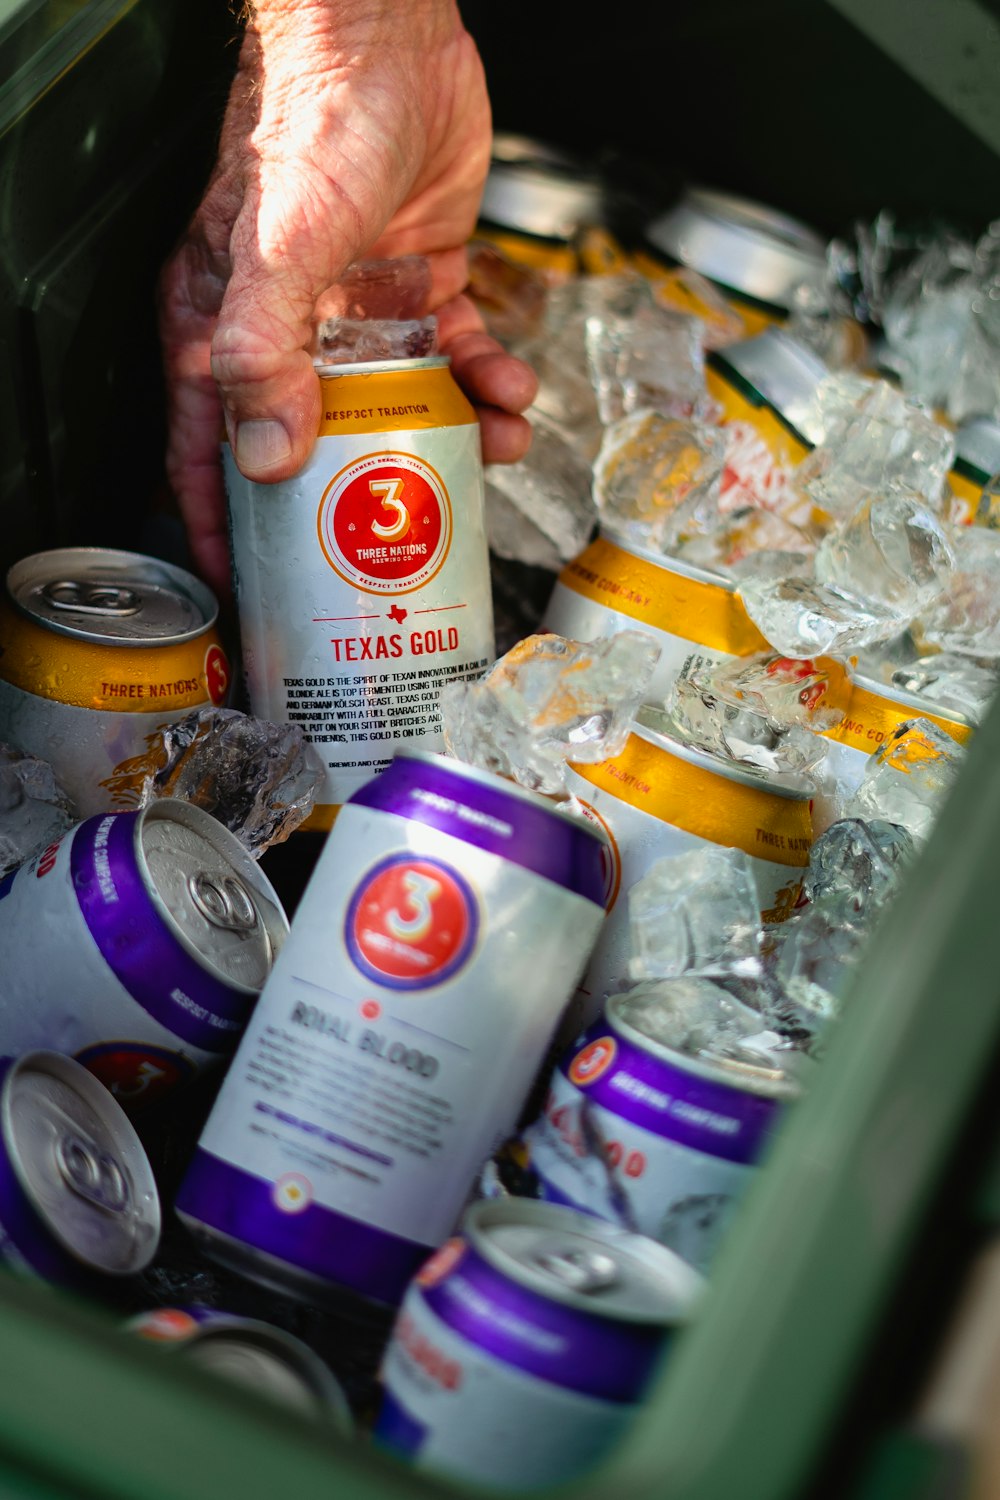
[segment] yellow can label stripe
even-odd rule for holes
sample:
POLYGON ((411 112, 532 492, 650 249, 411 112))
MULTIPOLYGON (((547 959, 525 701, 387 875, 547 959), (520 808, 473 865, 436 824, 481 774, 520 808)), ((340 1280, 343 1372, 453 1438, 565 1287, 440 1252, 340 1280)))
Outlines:
POLYGON ((802 461, 811 450, 808 444, 792 432, 762 396, 756 404, 719 369, 708 363, 705 373, 707 390, 721 407, 724 421, 739 421, 747 423, 756 430, 777 462, 787 467, 793 467, 802 461))
POLYGON ((573 764, 572 769, 587 782, 649 815, 714 844, 739 848, 748 854, 773 863, 799 868, 807 866, 813 837, 811 803, 808 799, 786 798, 748 783, 738 782, 678 757, 633 733, 619 756, 596 765, 573 764))
POLYGON ((958 743, 966 743, 972 732, 971 726, 955 722, 932 712, 895 702, 855 683, 852 689, 848 713, 838 728, 830 737, 852 748, 871 754, 903 723, 914 718, 924 718, 930 720, 958 743))
POLYGON ((607 538, 599 537, 576 559, 569 563, 560 574, 560 582, 576 593, 645 625, 725 654, 741 656, 772 649, 750 620, 736 592, 722 585, 692 578, 671 568, 667 558, 662 566, 626 551, 607 538))
POLYGON ((0 677, 13 687, 41 698, 100 711, 148 713, 193 707, 210 701, 206 675, 206 655, 210 647, 219 645, 217 633, 211 629, 195 639, 167 646, 147 645, 122 646, 89 642, 56 633, 0 602, 0 677))
POLYGON ((320 377, 322 404, 319 436, 378 433, 473 425, 478 421, 474 409, 453 378, 449 366, 433 366, 407 370, 370 371, 320 377))

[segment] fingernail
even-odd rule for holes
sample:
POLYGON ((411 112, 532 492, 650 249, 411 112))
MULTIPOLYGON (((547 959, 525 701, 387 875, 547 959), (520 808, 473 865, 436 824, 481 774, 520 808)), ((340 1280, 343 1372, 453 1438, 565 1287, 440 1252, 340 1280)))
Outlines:
POLYGON ((286 430, 278 420, 249 420, 239 423, 236 434, 235 455, 236 461, 241 470, 265 470, 285 461, 291 452, 291 444, 286 430))

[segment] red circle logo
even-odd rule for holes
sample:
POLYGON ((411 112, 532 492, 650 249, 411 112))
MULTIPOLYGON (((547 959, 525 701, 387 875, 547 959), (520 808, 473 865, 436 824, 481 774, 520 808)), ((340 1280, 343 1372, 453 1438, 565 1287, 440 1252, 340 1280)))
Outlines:
POLYGON ((345 467, 332 479, 321 499, 318 515, 318 535, 326 561, 343 579, 369 593, 389 595, 414 591, 434 577, 445 561, 451 542, 451 508, 446 488, 436 470, 412 453, 385 452, 370 455, 345 467))
POLYGON ((476 903, 470 888, 458 873, 437 861, 402 854, 383 861, 369 873, 354 894, 347 915, 344 938, 355 965, 365 976, 393 989, 416 989, 438 984, 458 971, 473 949, 478 925, 476 903))
POLYGON ((181 1056, 158 1048, 124 1042, 99 1044, 76 1053, 76 1059, 106 1086, 126 1112, 152 1103, 191 1077, 194 1071, 192 1064, 181 1056))
POLYGON ((216 642, 207 648, 204 664, 204 673, 208 692, 212 705, 219 706, 225 704, 229 692, 230 682, 230 666, 225 653, 216 642))
POLYGON ((614 1061, 617 1051, 617 1045, 613 1037, 603 1036, 589 1043, 576 1055, 569 1067, 568 1076, 571 1082, 579 1087, 584 1087, 594 1082, 605 1073, 614 1061))

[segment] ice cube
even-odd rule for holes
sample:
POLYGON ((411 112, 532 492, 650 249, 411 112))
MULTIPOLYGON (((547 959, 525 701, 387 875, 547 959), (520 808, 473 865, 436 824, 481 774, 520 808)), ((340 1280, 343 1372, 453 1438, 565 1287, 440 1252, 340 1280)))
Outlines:
POLYGON ((57 781, 52 767, 49 763, 8 745, 0 743, 0 879, 57 840, 78 821, 78 815, 71 801, 57 781))
POLYGON ((1000 663, 995 660, 980 661, 972 657, 945 652, 941 652, 920 658, 897 668, 891 674, 891 684, 903 691, 925 699, 931 708, 956 712, 973 724, 980 723, 995 696, 1000 677, 1000 663))
POLYGON ((524 786, 552 795, 564 791, 566 762, 596 763, 622 751, 633 717, 643 700, 661 649, 645 632, 627 630, 584 644, 551 633, 531 635, 498 660, 478 682, 445 684, 440 699, 446 749, 456 758, 513 780, 524 786))
POLYGON ((944 501, 947 474, 955 454, 955 437, 915 398, 907 398, 884 381, 877 381, 857 405, 854 416, 803 459, 796 472, 796 483, 822 511, 835 518, 852 514, 862 497, 895 489, 915 492, 938 508, 944 501))
POLYGON ((802 1026, 822 1041, 830 1026, 841 1014, 843 996, 864 949, 867 933, 863 925, 835 919, 823 905, 809 905, 775 932, 777 951, 773 963, 774 977, 785 997, 786 1017, 796 1016, 802 1026))
POLYGON ((489 465, 486 469, 486 518, 490 549, 497 556, 557 572, 563 563, 577 556, 588 543, 598 517, 592 494, 590 465, 541 413, 529 413, 533 433, 532 444, 525 457, 516 463, 489 465))
POLYGON ((370 319, 360 320, 341 318, 325 320, 317 329, 312 359, 316 365, 341 365, 424 358, 435 353, 437 348, 437 319, 431 316, 414 320, 370 319))
POLYGON ((702 321, 704 330, 703 338, 706 350, 724 347, 747 337, 747 328, 744 319, 723 296, 715 285, 690 267, 679 264, 668 271, 653 278, 652 285, 654 299, 660 306, 695 315, 702 321))
POLYGON ((202 708, 147 735, 144 754, 121 764, 110 787, 118 804, 143 807, 159 797, 176 797, 204 808, 239 838, 255 859, 272 845, 283 842, 310 814, 326 774, 323 761, 298 724, 276 724, 230 709, 202 708))
POLYGON ((946 409, 951 390, 959 383, 971 316, 971 302, 975 284, 975 247, 967 240, 947 230, 937 234, 891 278, 885 294, 882 322, 886 345, 885 364, 897 372, 904 390, 939 408, 946 409))
POLYGON ((820 736, 832 730, 844 717, 850 685, 844 666, 832 660, 796 660, 762 652, 749 657, 717 661, 695 655, 690 657, 671 687, 666 703, 667 711, 687 742, 741 763, 776 772, 805 773, 817 770, 826 756, 826 744, 820 736))
POLYGON ((858 373, 841 371, 829 374, 819 381, 799 414, 799 425, 803 433, 813 445, 818 446, 834 442, 840 438, 849 424, 855 419, 862 404, 870 395, 875 384, 875 378, 858 373))
POLYGON ((768 1071, 779 1088, 786 1076, 778 1038, 765 1032, 760 1015, 744 1006, 712 979, 688 973, 675 978, 642 983, 609 1000, 609 1014, 657 1044, 696 1057, 722 1062, 731 1062, 768 1071))
POLYGON ((813 845, 803 887, 806 898, 812 905, 822 907, 831 923, 858 925, 873 921, 895 893, 902 873, 913 856, 914 846, 912 837, 906 828, 882 821, 866 822, 859 818, 845 818, 831 824, 813 845))
POLYGON ((329 319, 411 321, 426 316, 432 285, 431 265, 424 256, 412 254, 392 258, 366 259, 352 263, 337 282, 323 292, 316 308, 316 323, 329 319))
POLYGON ((963 749, 932 721, 915 717, 900 724, 868 760, 862 780, 845 808, 845 817, 857 817, 868 821, 881 820, 902 826, 918 841, 926 839, 957 777, 964 755, 963 749))
POLYGON ((705 326, 700 319, 650 303, 637 306, 630 314, 592 313, 585 321, 586 350, 600 417, 606 426, 637 410, 652 409, 673 417, 707 416, 710 404, 705 382, 704 353, 705 326))
POLYGON ((474 240, 468 246, 469 268, 468 294, 482 315, 488 331, 511 351, 516 352, 538 333, 545 312, 550 283, 543 273, 516 263, 487 242, 474 240))
POLYGON ((947 588, 956 562, 943 526, 917 495, 899 491, 866 497, 849 518, 825 537, 815 555, 815 576, 820 583, 894 609, 901 625, 914 618, 947 588))
POLYGON ((638 411, 607 427, 594 467, 594 494, 603 522, 618 533, 658 550, 667 551, 686 529, 704 529, 702 517, 716 517, 718 488, 725 456, 725 440, 719 429, 692 421, 667 417, 656 411, 638 411))
POLYGON ((629 889, 627 897, 631 944, 629 977, 640 980, 676 977, 687 972, 755 974, 760 972, 760 901, 750 861, 742 850, 708 845, 680 855, 662 857, 629 889))
POLYGON ((917 619, 913 630, 922 646, 983 659, 1000 659, 1000 610, 996 607, 1000 593, 1000 532, 975 526, 952 529, 951 538, 956 565, 947 592, 940 596, 917 619))
POLYGON ((740 579, 738 592, 748 615, 767 641, 782 655, 798 658, 810 658, 819 655, 847 656, 858 648, 893 637, 899 632, 900 620, 895 611, 807 577, 772 578, 751 576, 740 579))

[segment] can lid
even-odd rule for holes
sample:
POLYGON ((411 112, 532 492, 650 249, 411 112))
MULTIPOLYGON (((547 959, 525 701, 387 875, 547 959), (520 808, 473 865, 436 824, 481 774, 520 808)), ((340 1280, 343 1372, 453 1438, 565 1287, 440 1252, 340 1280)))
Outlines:
POLYGON ((690 186, 675 205, 647 225, 646 237, 655 248, 720 284, 755 300, 787 311, 795 288, 803 282, 818 283, 824 276, 827 249, 823 238, 807 224, 768 206, 725 192, 699 186, 690 186))
POLYGON ((497 134, 493 142, 491 163, 480 205, 480 218, 493 224, 545 238, 569 241, 582 226, 599 222, 602 214, 602 188, 599 179, 588 173, 580 160, 550 145, 515 134, 497 134))
POLYGON ((640 707, 632 724, 632 731, 642 739, 673 755, 729 780, 794 801, 807 801, 814 795, 814 787, 804 779, 791 773, 783 774, 743 765, 685 743, 671 732, 673 725, 666 711, 650 705, 640 707))
POLYGON ((1000 422, 984 416, 971 419, 958 428, 955 435, 956 449, 956 460, 978 471, 985 481, 1000 471, 1000 422))
POLYGON ((262 989, 289 928, 288 919, 270 882, 238 839, 206 810, 176 798, 163 798, 150 803, 137 820, 136 855, 154 903, 176 937, 194 957, 230 987, 254 994, 262 989))
POLYGON ((197 1329, 190 1338, 177 1346, 190 1362, 249 1387, 293 1409, 312 1415, 332 1416, 345 1433, 352 1427, 349 1407, 342 1388, 320 1357, 304 1341, 263 1321, 219 1315, 197 1329))
POLYGON ((149 1265, 157 1249, 161 1225, 161 1208, 152 1169, 133 1126, 108 1090, 78 1062, 57 1053, 43 1050, 27 1053, 15 1062, 4 1083, 1 1109, 3 1141, 21 1186, 52 1235, 82 1264, 109 1275, 132 1275, 149 1265))
POLYGON ((53 631, 77 638, 124 646, 169 645, 198 637, 215 623, 219 609, 215 597, 201 581, 177 566, 136 553, 102 548, 72 547, 36 553, 15 563, 7 573, 7 593, 18 608, 53 631))
POLYGON ((755 390, 794 428, 808 440, 808 412, 817 387, 830 374, 823 360, 814 351, 782 329, 772 327, 753 337, 717 351, 716 360, 728 365, 755 390))
POLYGON ((427 355, 420 357, 363 361, 343 363, 328 363, 319 358, 313 360, 315 372, 324 379, 343 377, 393 373, 407 373, 450 366, 451 360, 450 355, 427 355))
POLYGON ((681 1258, 653 1240, 563 1206, 527 1199, 479 1201, 468 1210, 461 1227, 477 1251, 506 1276, 546 1298, 613 1320, 666 1326, 686 1322, 704 1285, 702 1278, 681 1258))

